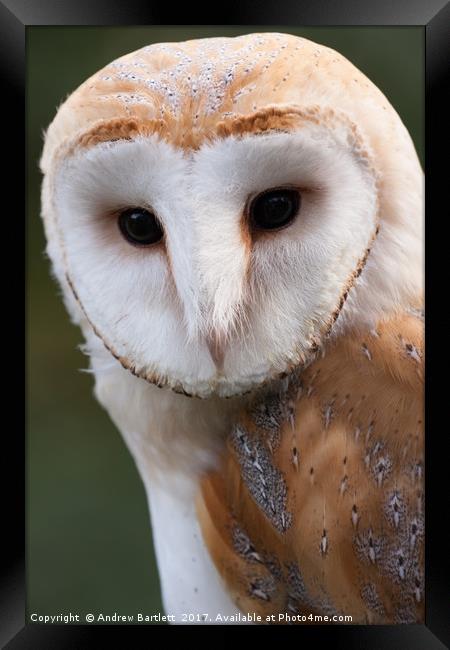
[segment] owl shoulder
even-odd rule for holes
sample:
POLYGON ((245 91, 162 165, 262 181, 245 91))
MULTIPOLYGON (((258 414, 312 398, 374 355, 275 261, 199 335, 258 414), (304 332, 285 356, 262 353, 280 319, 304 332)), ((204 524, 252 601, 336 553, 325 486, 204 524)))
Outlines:
POLYGON ((348 612, 355 622, 399 622, 419 620, 423 613, 423 469, 423 324, 416 314, 403 313, 380 323, 373 332, 354 332, 329 343, 310 366, 250 404, 240 416, 230 435, 220 469, 204 478, 199 501, 199 515, 205 540, 211 555, 238 607, 265 615, 287 611, 315 613, 348 612))

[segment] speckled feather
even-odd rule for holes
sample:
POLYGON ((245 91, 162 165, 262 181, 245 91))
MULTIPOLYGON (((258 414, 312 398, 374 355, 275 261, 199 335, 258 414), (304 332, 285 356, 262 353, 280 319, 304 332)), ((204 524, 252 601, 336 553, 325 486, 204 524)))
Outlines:
POLYGON ((215 563, 240 610, 267 615, 272 613, 351 615, 354 623, 395 623, 422 622, 424 614, 423 405, 423 322, 416 314, 402 313, 379 325, 370 333, 355 332, 325 346, 308 368, 285 379, 276 391, 246 409, 231 432, 221 468, 203 479, 198 505, 203 534, 215 563))
POLYGON ((84 144, 95 144, 103 139, 111 140, 111 119, 119 131, 117 137, 130 137, 138 132, 159 132, 162 137, 177 146, 194 148, 220 133, 226 135, 227 123, 271 105, 312 107, 320 105, 335 106, 354 119, 356 123, 365 122, 368 135, 374 134, 372 144, 383 157, 383 144, 395 137, 406 143, 409 137, 394 111, 377 87, 337 51, 298 37, 275 33, 257 33, 233 38, 212 38, 150 45, 117 59, 90 77, 65 101, 48 130, 41 165, 47 172, 57 149, 66 154, 65 146, 82 136, 84 144), (379 119, 384 121, 383 140, 377 135, 379 119))

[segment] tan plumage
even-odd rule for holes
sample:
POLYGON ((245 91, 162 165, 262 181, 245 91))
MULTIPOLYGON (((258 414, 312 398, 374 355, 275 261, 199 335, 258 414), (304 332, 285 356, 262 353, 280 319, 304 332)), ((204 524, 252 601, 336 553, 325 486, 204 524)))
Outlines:
POLYGON ((128 139, 140 134, 157 133, 176 146, 192 149, 217 136, 218 130, 222 137, 236 131, 235 125, 240 119, 243 126, 254 112, 267 107, 301 106, 307 109, 310 119, 319 122, 323 119, 319 107, 333 106, 350 117, 355 123, 364 122, 367 133, 376 136, 371 144, 382 158, 389 157, 389 151, 382 146, 395 138, 408 148, 408 136, 389 103, 374 84, 338 52, 319 44, 287 34, 257 33, 234 38, 199 39, 176 43, 160 43, 145 47, 121 57, 98 71, 88 79, 63 103, 48 130, 41 164, 45 172, 49 170, 55 156, 67 155, 74 146, 89 146, 114 139, 128 139), (382 119, 384 127, 382 133, 378 133, 378 124, 382 119))
POLYGON ((203 532, 214 561, 241 611, 261 614, 350 615, 353 623, 388 623, 423 621, 424 610, 423 541, 423 327, 421 319, 411 313, 400 313, 371 332, 355 332, 323 347, 309 367, 286 380, 280 393, 269 395, 247 408, 232 431, 220 470, 204 478, 198 506, 203 532))

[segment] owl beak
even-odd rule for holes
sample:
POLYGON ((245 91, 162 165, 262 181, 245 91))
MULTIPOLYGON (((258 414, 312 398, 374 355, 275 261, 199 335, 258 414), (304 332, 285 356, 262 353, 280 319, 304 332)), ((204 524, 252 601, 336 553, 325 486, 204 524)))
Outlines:
POLYGON ((214 332, 208 336, 206 340, 207 346, 210 353, 212 359, 218 371, 220 372, 223 370, 224 360, 225 353, 223 340, 221 340, 220 334, 214 332))

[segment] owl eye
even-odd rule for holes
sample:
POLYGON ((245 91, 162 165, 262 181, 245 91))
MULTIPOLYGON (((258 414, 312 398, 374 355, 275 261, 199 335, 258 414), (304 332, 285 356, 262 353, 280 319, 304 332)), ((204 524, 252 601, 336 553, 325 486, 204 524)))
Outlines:
POLYGON ((291 223, 297 215, 301 204, 301 197, 299 192, 294 189, 282 188, 266 191, 257 196, 251 203, 249 212, 251 221, 255 227, 259 229, 270 230, 283 228, 291 223))
POLYGON ((135 245, 145 246, 159 242, 163 237, 163 230, 156 216, 147 210, 142 208, 131 208, 120 213, 118 221, 118 224, 122 234, 126 240, 135 245))

